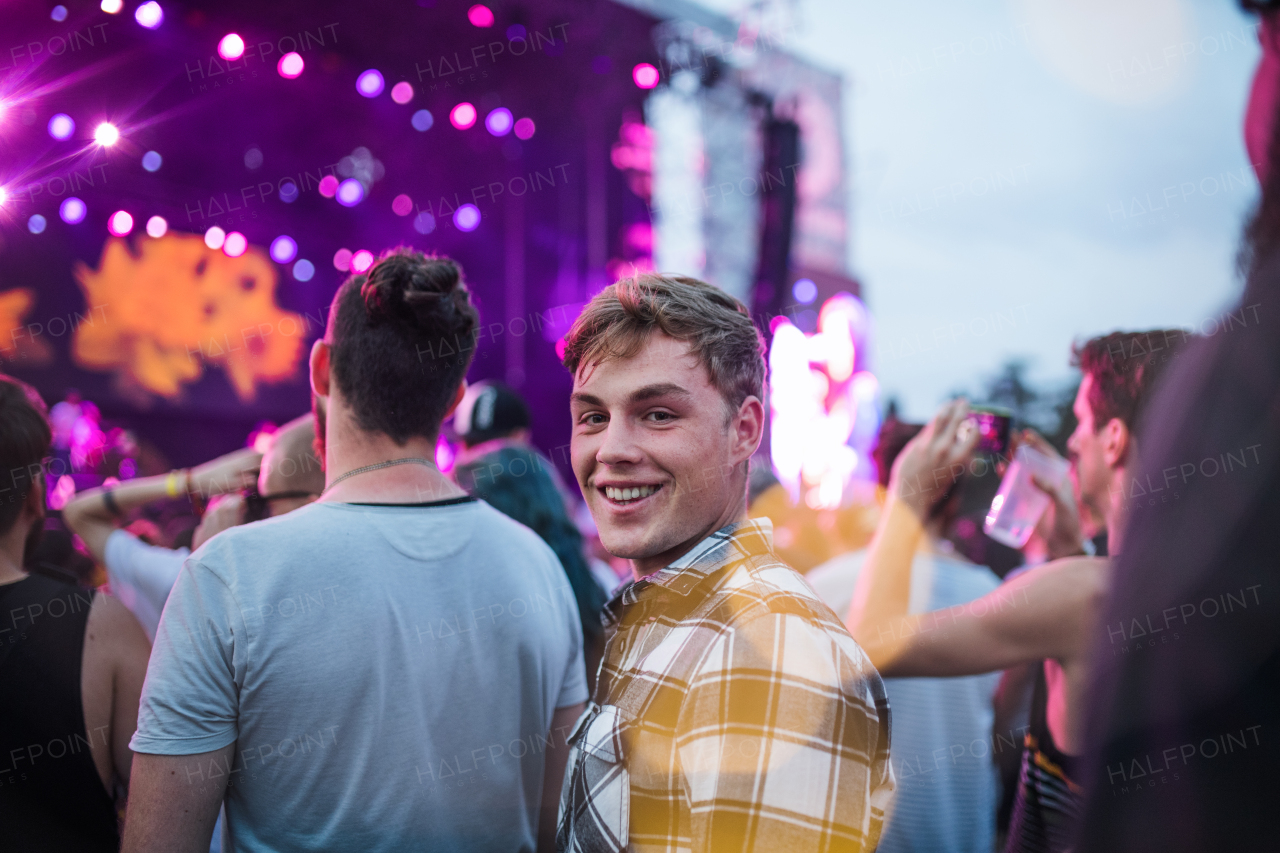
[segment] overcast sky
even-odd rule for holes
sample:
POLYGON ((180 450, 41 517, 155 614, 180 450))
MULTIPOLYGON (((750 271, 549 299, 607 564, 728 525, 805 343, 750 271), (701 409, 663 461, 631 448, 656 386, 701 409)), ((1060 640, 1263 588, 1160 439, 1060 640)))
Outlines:
MULTIPOLYGON (((1256 200, 1257 188, 1242 142, 1241 125, 1249 82, 1259 54, 1254 23, 1229 0, 920 0, 903 4, 869 0, 796 0, 792 46, 797 52, 843 74, 851 221, 850 269, 862 280, 877 330, 873 363, 885 397, 896 396, 912 418, 925 418, 951 391, 978 388, 1008 357, 1027 357, 1036 383, 1050 385, 1071 379, 1068 357, 1071 340, 1119 329, 1200 325, 1227 307, 1240 289, 1234 263, 1242 221, 1256 200)), ((741 0, 710 0, 707 5, 732 14, 744 8, 741 0)))

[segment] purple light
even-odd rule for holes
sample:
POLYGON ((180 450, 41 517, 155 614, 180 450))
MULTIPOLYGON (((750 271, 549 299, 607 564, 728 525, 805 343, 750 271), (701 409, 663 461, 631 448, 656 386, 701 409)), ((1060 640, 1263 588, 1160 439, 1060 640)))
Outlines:
POLYGON ((354 253, 351 258, 350 263, 351 270, 357 273, 364 273, 373 265, 374 257, 370 251, 361 249, 354 253))
POLYGON ((362 95, 368 98, 372 98, 378 95, 384 90, 385 82, 382 74, 377 69, 368 69, 359 75, 356 85, 358 92, 362 95))
POLYGON ((469 22, 473 25, 480 28, 486 28, 492 26, 495 21, 493 12, 486 6, 479 4, 469 7, 467 15, 469 22))
POLYGON ((506 35, 509 40, 525 39, 527 34, 526 28, 522 25, 517 23, 509 26, 506 31, 506 35))
POLYGON ((413 224, 414 229, 419 233, 424 235, 432 233, 435 228, 435 218, 429 211, 421 211, 415 218, 413 224))
POLYGON ((514 128, 515 135, 522 140, 528 140, 533 136, 536 130, 536 126, 532 119, 526 117, 519 120, 515 123, 514 128))
POLYGON ((503 108, 497 108, 489 113, 485 121, 486 129, 494 136, 504 136, 511 132, 513 124, 513 118, 510 110, 503 108))
POLYGON ((659 79, 659 74, 658 69, 651 64, 647 63, 640 63, 633 67, 633 80, 636 86, 643 89, 651 89, 657 86, 659 79))
POLYGON ((401 194, 396 196, 392 203, 392 208, 394 213, 399 216, 405 216, 412 212, 413 204, 411 197, 406 194, 401 194))
POLYGON ((327 175, 319 181, 318 189, 321 195, 327 198, 332 198, 337 191, 339 184, 338 178, 332 175, 327 175))
POLYGON ((340 183, 336 192, 336 198, 339 203, 346 207, 350 207, 354 206, 363 200, 365 192, 364 188, 360 181, 354 178, 348 178, 340 183))
POLYGON ((126 236, 133 230, 133 217, 127 211, 119 210, 110 217, 108 224, 108 229, 111 234, 118 237, 126 236))
POLYGON ((468 102, 461 102, 454 107, 450 113, 450 120, 454 127, 461 130, 467 129, 474 125, 477 118, 477 112, 474 106, 468 102))
POLYGON ((59 211, 60 218, 65 222, 69 224, 75 224, 81 222, 85 217, 87 213, 87 208, 84 202, 80 199, 76 197, 69 197, 61 203, 59 211))
POLYGON ((405 81, 401 81, 392 87, 391 94, 392 99, 395 103, 403 105, 409 103, 412 99, 414 95, 413 88, 411 84, 405 81))
POLYGON ((467 232, 473 231, 479 226, 481 219, 481 215, 479 210, 475 205, 467 203, 460 206, 453 215, 453 220, 454 224, 460 231, 467 232))
POLYGON ((810 304, 817 298, 817 286, 811 279, 805 278, 800 278, 793 284, 792 293, 795 299, 802 304, 810 304))
POLYGON ((294 79, 301 75, 305 67, 305 62, 298 52, 290 52, 281 57, 278 63, 277 68, 279 74, 286 79, 294 79))
POLYGON ((302 259, 295 263, 292 270, 293 275, 296 280, 305 282, 310 280, 314 276, 315 270, 314 265, 306 259, 302 259))
POLYGON ((236 33, 229 33, 222 38, 218 44, 217 51, 224 60, 233 61, 240 58, 244 54, 245 48, 245 44, 242 38, 236 33))
POLYGON ((353 253, 348 249, 344 248, 340 248, 335 254, 333 258, 334 267, 340 271, 345 272, 349 271, 353 253))
POLYGON ((225 254, 230 257, 238 257, 244 254, 248 247, 247 238, 239 232, 229 232, 226 237, 222 247, 225 254))
POLYGON ((62 113, 53 116, 48 123, 48 131, 51 137, 58 140, 64 140, 68 138, 73 134, 75 127, 75 122, 71 117, 62 113))
POLYGON ((135 20, 144 27, 150 29, 155 29, 162 23, 164 16, 163 10, 156 0, 151 0, 140 5, 135 12, 135 20))
POLYGON ((411 124, 418 132, 424 132, 433 126, 434 120, 432 115, 429 110, 423 109, 415 112, 411 119, 411 124))
POLYGON ((283 264, 288 263, 296 257, 297 251, 297 244, 292 238, 286 235, 281 235, 274 239, 271 244, 269 249, 271 257, 277 262, 283 264))
POLYGON ((204 239, 206 246, 211 249, 216 250, 222 248, 226 239, 226 232, 218 226, 212 226, 206 232, 204 239))
POLYGON ((45 229, 47 224, 45 217, 39 214, 33 214, 28 221, 28 229, 33 234, 41 234, 45 229))

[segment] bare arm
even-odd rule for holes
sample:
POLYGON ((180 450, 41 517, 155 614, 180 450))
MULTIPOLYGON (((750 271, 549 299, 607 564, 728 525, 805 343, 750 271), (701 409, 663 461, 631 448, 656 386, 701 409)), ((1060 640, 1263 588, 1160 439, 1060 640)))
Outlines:
POLYGON ((140 696, 150 652, 150 645, 141 626, 131 612, 118 600, 108 594, 97 594, 94 599, 85 632, 81 685, 83 711, 93 759, 105 786, 111 791, 114 776, 128 789, 132 756, 128 745, 136 728, 140 696))
POLYGON ((551 725, 551 743, 545 753, 543 788, 538 834, 538 850, 543 853, 555 850, 555 840, 561 791, 569 753, 567 739, 569 732, 585 710, 585 703, 580 703, 576 705, 555 709, 551 725))
POLYGON ((218 750, 185 756, 170 756, 136 753, 133 762, 132 783, 122 849, 126 853, 143 853, 150 850, 159 853, 203 853, 208 850, 213 829, 224 794, 235 747, 234 742, 218 750), (221 767, 222 773, 211 773, 221 767))
MULTIPOLYGON (((63 519, 72 532, 79 535, 98 563, 104 561, 107 538, 116 528, 117 519, 108 508, 103 496, 104 488, 93 488, 77 495, 63 509, 63 519)), ((205 497, 238 490, 252 483, 261 461, 261 454, 249 447, 225 455, 191 470, 191 484, 194 491, 205 497)), ((112 488, 112 496, 122 514, 158 500, 173 497, 171 485, 181 494, 186 494, 186 477, 184 472, 174 472, 177 480, 170 480, 170 474, 141 478, 120 483, 112 488)))

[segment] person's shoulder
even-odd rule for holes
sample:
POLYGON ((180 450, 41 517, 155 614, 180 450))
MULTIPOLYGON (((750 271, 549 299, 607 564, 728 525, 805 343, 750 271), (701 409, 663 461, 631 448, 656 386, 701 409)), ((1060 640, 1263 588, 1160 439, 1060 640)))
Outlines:
POLYGON ((477 541, 500 547, 504 546, 535 550, 541 553, 543 549, 554 556, 550 548, 540 536, 528 527, 503 513, 484 501, 477 499, 473 505, 477 516, 476 525, 477 541))
POLYGON ((1082 556, 1059 559, 1029 569, 1003 584, 1002 588, 1012 593, 1020 593, 1026 597, 1033 597, 1044 603, 1057 601, 1060 606, 1088 608, 1100 607, 1109 590, 1110 578, 1109 559, 1100 557, 1086 557, 1082 556))
POLYGON ((87 630, 91 635, 97 632, 103 634, 106 642, 112 645, 129 645, 140 642, 148 643, 145 632, 135 616, 118 598, 104 590, 98 590, 93 599, 88 618, 87 630))

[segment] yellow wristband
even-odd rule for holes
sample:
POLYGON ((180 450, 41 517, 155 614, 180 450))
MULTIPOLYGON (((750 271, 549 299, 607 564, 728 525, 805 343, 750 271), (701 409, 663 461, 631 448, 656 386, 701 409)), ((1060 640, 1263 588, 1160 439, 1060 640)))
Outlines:
POLYGON ((167 476, 165 482, 165 490, 168 497, 176 497, 180 494, 179 487, 179 474, 175 471, 171 471, 167 476))

